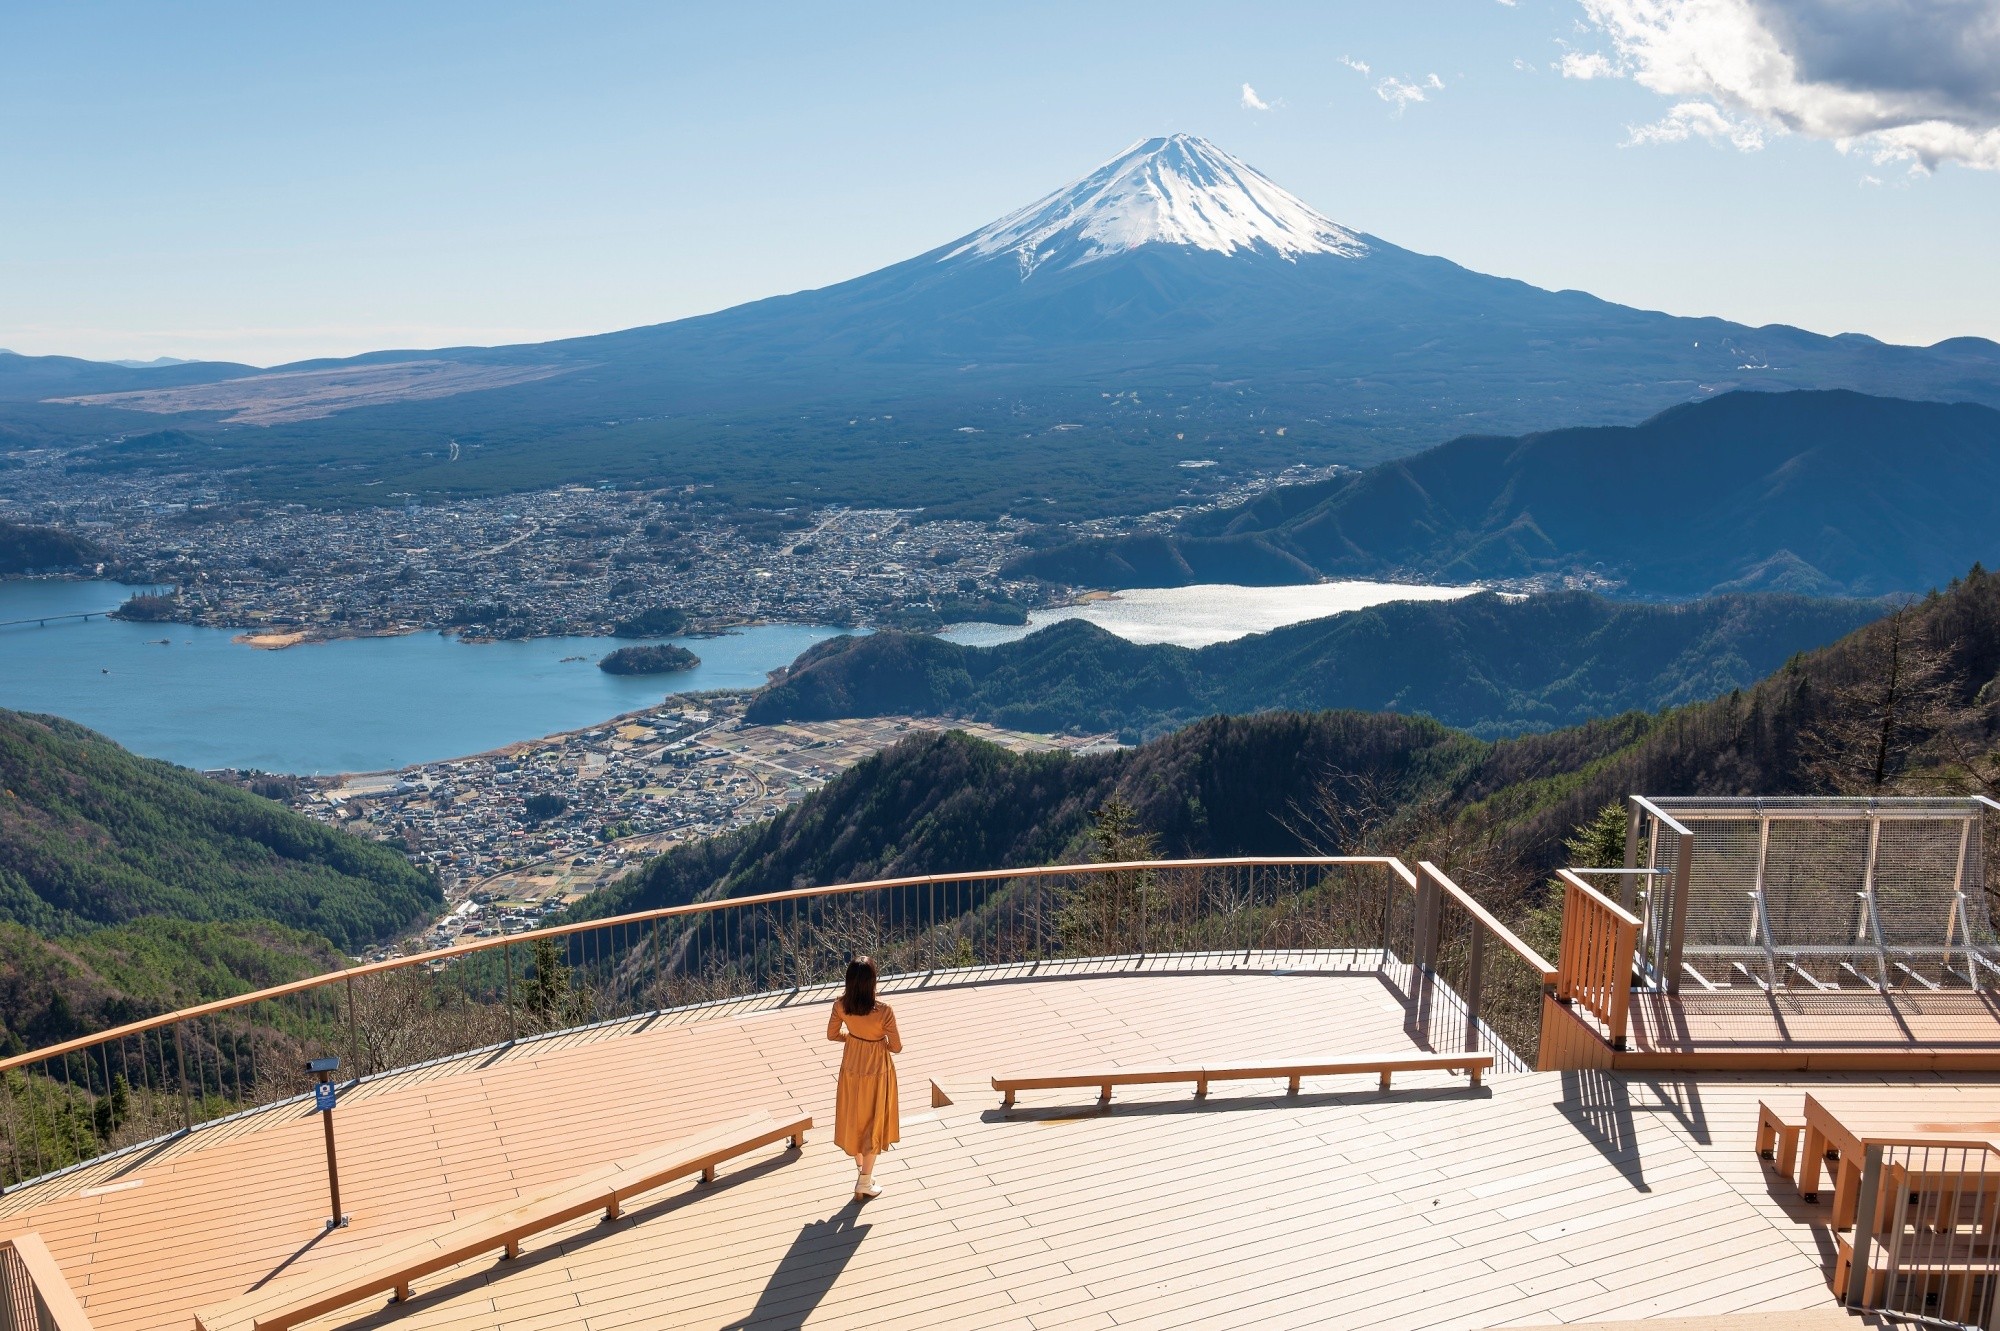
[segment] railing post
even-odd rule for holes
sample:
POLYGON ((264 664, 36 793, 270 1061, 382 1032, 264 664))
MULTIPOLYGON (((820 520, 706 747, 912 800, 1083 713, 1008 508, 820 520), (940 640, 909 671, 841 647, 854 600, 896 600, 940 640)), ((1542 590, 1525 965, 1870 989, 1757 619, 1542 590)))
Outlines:
POLYGON ((509 1026, 509 1040, 513 1041, 518 1039, 518 1032, 514 993, 514 974, 511 953, 511 943, 502 947, 505 962, 506 984, 506 1001, 509 1026))
POLYGON ((182 1024, 177 1021, 173 1026, 176 1057, 176 1078, 180 1087, 184 1113, 184 1129, 191 1130, 192 1125, 192 1113, 187 1084, 185 1047, 182 1032, 182 1024))
POLYGON ((1411 975, 1412 1031, 1420 1043, 1428 1044, 1431 1012, 1434 994, 1434 972, 1437 948, 1437 936, 1442 892, 1430 868, 1420 865, 1413 933, 1411 975))
POLYGON ((363 1073, 363 1069, 359 1054, 359 1030, 353 986, 353 979, 350 974, 344 981, 347 1016, 349 1053, 353 1079, 358 1080, 363 1073))
POLYGON ((1663 986, 1668 993, 1679 993, 1683 945, 1686 928, 1688 907, 1688 890, 1691 877, 1694 837, 1692 832, 1676 833, 1677 846, 1671 891, 1671 921, 1665 959, 1663 986))
POLYGON ((1390 963, 1394 914, 1398 888, 1400 880, 1392 868, 1383 866, 1386 882, 1381 934, 1382 969, 1386 971, 1390 963))
POLYGON ((1467 991, 1464 997, 1466 1012, 1466 1031, 1464 1047, 1468 1053, 1479 1049, 1479 1024, 1483 984, 1485 932, 1477 919, 1468 916, 1469 941, 1467 991))
POLYGON ((1852 1232, 1851 1248, 1852 1256, 1844 1299, 1850 1310, 1865 1307, 1872 1254, 1870 1250, 1875 1237, 1875 1220, 1880 1190, 1884 1148, 1878 1144, 1870 1144, 1865 1148, 1862 1174, 1852 1232))

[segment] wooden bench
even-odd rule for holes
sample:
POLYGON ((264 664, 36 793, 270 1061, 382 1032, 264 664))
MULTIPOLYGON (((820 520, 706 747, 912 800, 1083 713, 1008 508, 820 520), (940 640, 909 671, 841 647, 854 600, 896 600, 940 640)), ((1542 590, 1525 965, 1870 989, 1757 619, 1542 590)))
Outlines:
POLYGON ((1003 1109, 1013 1109, 1019 1091, 1099 1087, 1099 1105, 1109 1104, 1115 1086, 1193 1083, 1196 1099, 1206 1099, 1210 1084, 1226 1081, 1287 1079, 1289 1095, 1299 1094, 1302 1078, 1375 1073, 1381 1090, 1388 1091, 1395 1071, 1465 1070, 1474 1086, 1492 1065, 1494 1055, 1482 1053, 1442 1054, 1407 1054, 1361 1055, 1334 1059, 1247 1065, 1225 1065, 1197 1068, 1129 1069, 992 1077, 992 1088, 1003 1093, 1003 1109))
POLYGON ((425 1236, 394 1243, 250 1293, 195 1316, 197 1331, 281 1331, 374 1294, 392 1290, 395 1302, 409 1299, 412 1281, 495 1250, 516 1258, 525 1238, 599 1210, 606 1222, 619 1219, 627 1199, 698 1173, 704 1183, 713 1181, 720 1163, 782 1140, 795 1150, 801 1148, 812 1118, 802 1117, 782 1122, 765 1113, 758 1113, 639 1155, 591 1170, 546 1193, 483 1211, 425 1236))
POLYGON ((1805 1125, 1802 1111, 1789 1120, 1765 1100, 1758 1103, 1758 1116, 1756 1134, 1756 1152, 1762 1158, 1773 1161, 1779 1174, 1788 1179, 1796 1179, 1799 1143, 1805 1125))

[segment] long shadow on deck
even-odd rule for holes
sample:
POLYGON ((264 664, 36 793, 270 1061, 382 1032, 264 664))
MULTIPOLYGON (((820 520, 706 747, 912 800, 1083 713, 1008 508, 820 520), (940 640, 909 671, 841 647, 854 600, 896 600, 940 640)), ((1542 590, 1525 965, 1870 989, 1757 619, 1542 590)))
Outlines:
POLYGON ((626 1211, 622 1220, 595 1223, 581 1231, 529 1240, 540 1246, 524 1248, 519 1257, 461 1266, 453 1277, 436 1288, 419 1291, 409 1302, 393 1302, 358 1316, 351 1310, 364 1306, 360 1299, 340 1314, 344 1331, 379 1331, 394 1324, 413 1311, 436 1306, 472 1293, 484 1284, 506 1281, 508 1277, 575 1254, 594 1244, 683 1211, 700 1202, 774 1173, 799 1158, 798 1152, 786 1151, 708 1183, 698 1183, 626 1211))
POLYGON ((869 1231, 870 1225, 857 1223, 863 1204, 854 1200, 826 1220, 809 1222, 802 1228, 771 1275, 755 1306, 740 1320, 726 1324, 721 1331, 787 1331, 802 1327, 838 1278, 869 1231))
POLYGON ((1563 1098, 1556 1107, 1600 1153, 1640 1192, 1651 1191, 1644 1177, 1629 1089, 1624 1079, 1599 1069, 1562 1071, 1563 1098))

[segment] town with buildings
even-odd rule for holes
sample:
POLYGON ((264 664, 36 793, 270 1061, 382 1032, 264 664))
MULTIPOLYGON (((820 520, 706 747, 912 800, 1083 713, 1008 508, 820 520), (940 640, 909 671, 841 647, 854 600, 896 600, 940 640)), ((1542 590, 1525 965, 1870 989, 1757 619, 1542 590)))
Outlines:
POLYGON ((1339 467, 1293 467, 1219 489, 1189 484, 1186 505, 1136 517, 1099 519, 1052 530, 1010 515, 989 521, 931 520, 908 510, 843 508, 745 509, 715 501, 701 485, 636 491, 578 485, 495 497, 437 501, 393 494, 385 504, 339 512, 242 499, 215 476, 108 474, 78 466, 74 451, 21 452, 0 503, 0 520, 53 523, 91 539, 107 553, 105 572, 173 592, 149 613, 188 623, 244 629, 255 643, 273 647, 317 639, 444 629, 475 639, 602 635, 652 606, 678 607, 697 629, 761 622, 929 628, 979 617, 1019 623, 1024 611, 1062 599, 1069 590, 1007 575, 1007 566, 1035 542, 1159 527, 1210 507, 1239 503, 1274 486, 1322 479, 1339 467))
POLYGON ((972 723, 898 717, 756 725, 741 720, 748 694, 718 693, 671 699, 660 707, 613 719, 600 726, 507 746, 494 752, 387 772, 301 780, 289 801, 307 816, 395 845, 436 874, 448 901, 444 916, 399 946, 379 949, 372 959, 526 929, 678 844, 720 834, 772 817, 854 764, 912 734, 952 726, 1017 751, 1093 751, 1118 745, 1111 735, 1043 736, 972 723))

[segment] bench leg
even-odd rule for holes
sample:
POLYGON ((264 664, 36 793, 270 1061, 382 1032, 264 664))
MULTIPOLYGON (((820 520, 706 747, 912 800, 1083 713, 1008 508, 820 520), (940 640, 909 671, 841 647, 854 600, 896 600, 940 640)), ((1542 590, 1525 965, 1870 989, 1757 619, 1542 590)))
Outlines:
POLYGON ((610 1200, 603 1217, 603 1223, 613 1222, 621 1218, 622 1212, 620 1200, 614 1195, 610 1200))
POLYGON ((791 1135, 789 1139, 789 1149, 794 1150, 801 1150, 804 1144, 804 1132, 799 1132, 791 1135))
POLYGON ((512 1260, 518 1258, 520 1250, 519 1239, 508 1239, 504 1246, 502 1260, 512 1260))
POLYGON ((1380 1074, 1379 1079, 1379 1087, 1381 1091, 1385 1092, 1389 1090, 1391 1085, 1391 1072, 1385 1068, 1380 1074))
POLYGON ((1197 1079, 1195 1098, 1198 1100, 1205 1100, 1208 1092, 1208 1082, 1205 1076, 1197 1079))
POLYGON ((1808 1123, 1802 1135, 1802 1148, 1799 1181, 1801 1199, 1808 1202, 1816 1201, 1822 1168, 1824 1164, 1825 1142, 1824 1135, 1808 1123))
POLYGON ((1795 1178, 1799 1148, 1800 1128, 1794 1124, 1781 1124, 1776 1131, 1774 1145, 1776 1170, 1782 1177, 1795 1178))
POLYGON ((1014 1107, 1016 1099, 1016 1091, 1009 1089, 1004 1094, 1002 1110, 1010 1110, 1014 1107))
POLYGON ((1101 1088, 1100 1095, 1098 1103, 1100 1107, 1109 1105, 1112 1097, 1112 1085, 1106 1082, 1101 1088))
POLYGON ((407 1281, 396 1283, 391 1303, 408 1302, 411 1296, 410 1286, 407 1281))
POLYGON ((1469 1073, 1470 1083, 1475 1087, 1481 1084, 1483 1071, 1479 1066, 1474 1066, 1468 1069, 1469 1073))
POLYGON ((1301 1077, 1295 1074, 1290 1077, 1287 1095, 1297 1096, 1300 1092, 1301 1086, 1301 1077))
POLYGON ((701 1175, 701 1182, 705 1184, 710 1184, 715 1181, 717 1172, 715 1164, 711 1164, 704 1166, 701 1175))

